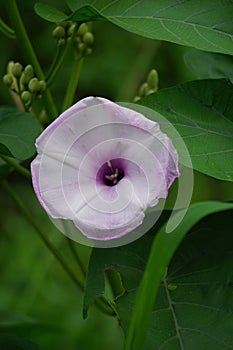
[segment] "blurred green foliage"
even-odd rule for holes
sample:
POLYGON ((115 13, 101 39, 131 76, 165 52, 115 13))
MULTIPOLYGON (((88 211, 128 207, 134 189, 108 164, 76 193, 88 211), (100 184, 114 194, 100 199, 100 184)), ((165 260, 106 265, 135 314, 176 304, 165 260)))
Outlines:
MULTIPOLYGON (((77 100, 83 97, 93 95, 106 97, 113 100, 131 101, 135 95, 138 88, 144 81, 149 71, 153 68, 158 70, 160 82, 160 88, 171 86, 179 82, 193 79, 193 75, 188 70, 185 66, 183 59, 183 54, 188 49, 174 44, 147 39, 130 33, 123 30, 110 23, 104 22, 93 24, 93 30, 95 37, 94 49, 93 54, 87 57, 84 64, 77 93, 77 100)), ((19 7, 28 33, 44 70, 48 72, 51 63, 56 51, 56 42, 52 36, 52 32, 55 27, 52 23, 44 21, 35 14, 33 7, 36 1, 21 1, 19 7)), ((1 63, 0 72, 1 76, 5 73, 7 62, 12 59, 26 65, 30 62, 23 62, 19 45, 14 40, 6 38, 0 33, 1 47, 1 63)), ((71 54, 66 61, 64 66, 56 78, 52 87, 52 91, 55 99, 58 104, 61 102, 65 94, 65 88, 68 81, 73 58, 71 54)), ((5 104, 10 102, 9 96, 6 90, 1 83, 1 91, 3 92, 0 97, 1 104, 5 104)), ((9 24, 6 14, 4 14, 4 6, 1 4, 4 20, 9 24)), ((47 3, 56 5, 56 1, 50 1, 47 3)))
MULTIPOLYGON (((122 349, 123 339, 122 331, 114 318, 101 313, 96 307, 92 307, 88 319, 84 321, 82 317, 82 302, 83 296, 45 246, 34 230, 17 209, 11 199, 0 189, 1 220, 0 225, 0 269, 1 273, 0 282, 0 332, 14 334, 25 337, 36 343, 44 350, 55 349, 60 350, 67 349, 71 350, 80 349, 94 350, 99 349, 109 349, 118 350, 122 349), (35 322, 26 327, 23 321, 22 315, 27 315, 35 322)), ((11 181, 14 185, 15 190, 19 193, 36 218, 43 223, 43 227, 50 240, 53 241, 75 270, 75 263, 71 261, 71 257, 66 238, 58 232, 41 208, 32 190, 25 181, 19 181, 18 176, 12 176, 11 181)), ((89 248, 80 246, 76 245, 83 259, 87 259, 89 254, 89 248)))
MULTIPOLYGON (((17 335, 22 335, 38 344, 41 349, 72 350, 80 349, 85 350, 121 350, 123 346, 123 335, 120 327, 115 319, 104 315, 93 306, 90 311, 88 319, 83 322, 82 315, 82 294, 68 277, 29 224, 22 216, 6 193, 0 188, 0 309, 0 328, 17 335), (47 326, 45 327, 35 326, 28 332, 19 327, 15 327, 15 314, 26 315, 47 326), (7 324, 2 321, 5 310, 10 314, 7 324)), ((77 92, 76 100, 89 95, 101 96, 117 101, 132 101, 138 88, 144 81, 149 71, 154 67, 159 73, 159 88, 168 87, 195 78, 184 65, 183 54, 189 49, 173 44, 155 41, 131 34, 109 23, 102 22, 93 24, 93 31, 95 38, 93 54, 86 58, 83 67, 77 92)), ((56 51, 56 43, 52 36, 54 25, 39 18, 34 12, 33 7, 36 1, 18 1, 23 19, 33 45, 38 55, 42 67, 47 73, 56 51)), ((60 251, 69 259, 70 253, 66 238, 56 230, 38 203, 32 189, 18 176, 12 175, 10 180, 25 203, 32 211, 36 218, 43 223, 44 230, 48 232, 48 237, 58 246, 60 251)), ((8 60, 20 61, 24 66, 30 63, 23 61, 20 49, 20 44, 0 34, 0 76, 4 76, 8 60)), ((71 54, 51 87, 53 95, 58 106, 62 103, 73 59, 71 54)), ((5 86, 0 81, 0 105, 14 105, 11 97, 5 86)), ((86 247, 76 246, 83 258, 87 261, 90 250, 86 247)), ((1 4, 1 16, 9 24, 3 4, 1 4)), ((67 10, 62 1, 59 8, 67 10)), ((56 0, 46 2, 56 6, 56 0)), ((75 262, 70 261, 73 267, 75 262)))

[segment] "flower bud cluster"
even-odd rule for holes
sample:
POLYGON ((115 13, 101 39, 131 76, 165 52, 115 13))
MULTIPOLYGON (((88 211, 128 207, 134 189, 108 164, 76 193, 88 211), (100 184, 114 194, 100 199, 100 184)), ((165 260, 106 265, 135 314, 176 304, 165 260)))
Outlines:
POLYGON ((58 46, 62 46, 65 45, 72 35, 76 27, 76 23, 69 21, 65 21, 67 22, 58 22, 56 26, 52 33, 53 36, 56 41, 58 46))
POLYGON ((158 86, 159 80, 157 71, 154 69, 152 69, 149 73, 146 80, 139 88, 138 93, 135 97, 134 100, 135 102, 139 100, 143 97, 150 94, 155 92, 158 90, 158 86))
POLYGON ((27 111, 30 108, 35 97, 41 97, 42 92, 46 89, 46 84, 44 80, 39 80, 35 76, 33 68, 31 65, 28 65, 24 68, 19 62, 9 61, 7 68, 7 74, 3 78, 3 82, 9 87, 11 91, 15 92, 20 98, 27 111))
POLYGON ((53 37, 57 40, 57 44, 58 46, 62 46, 66 44, 72 38, 70 37, 74 35, 74 46, 77 52, 79 57, 82 57, 88 55, 92 53, 92 48, 94 41, 94 36, 92 32, 91 31, 91 27, 90 23, 82 23, 78 28, 78 24, 75 22, 67 21, 65 22, 59 22, 56 26, 52 33, 53 37))
POLYGON ((92 53, 92 49, 94 42, 94 36, 92 32, 91 31, 90 24, 86 23, 82 23, 79 27, 75 38, 74 45, 77 51, 79 56, 83 57, 92 53))

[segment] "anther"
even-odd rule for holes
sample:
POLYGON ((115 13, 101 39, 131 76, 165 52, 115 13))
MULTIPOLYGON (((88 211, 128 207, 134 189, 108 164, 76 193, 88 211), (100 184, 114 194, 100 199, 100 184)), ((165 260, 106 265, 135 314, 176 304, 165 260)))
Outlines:
POLYGON ((113 168, 112 164, 110 160, 109 159, 106 163, 108 167, 111 171, 111 174, 107 174, 104 176, 106 181, 107 180, 110 184, 108 185, 112 186, 117 184, 118 182, 122 177, 120 173, 118 168, 113 169, 113 168))
POLYGON ((110 168, 112 172, 114 172, 110 159, 109 161, 108 159, 107 164, 109 168, 110 168))

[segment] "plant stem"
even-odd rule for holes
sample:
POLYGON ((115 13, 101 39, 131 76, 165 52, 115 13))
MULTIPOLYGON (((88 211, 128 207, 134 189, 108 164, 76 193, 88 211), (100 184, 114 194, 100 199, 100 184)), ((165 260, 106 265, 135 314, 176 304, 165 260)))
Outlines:
POLYGON ((3 188, 5 189, 20 209, 24 215, 34 228, 39 235, 50 251, 56 258, 73 281, 82 291, 84 288, 83 282, 77 277, 66 263, 63 257, 57 249, 53 244, 47 237, 47 234, 43 232, 39 225, 34 218, 21 199, 14 190, 8 183, 5 179, 1 183, 3 188))
POLYGON ((0 158, 2 158, 5 162, 11 166, 18 172, 26 177, 26 178, 31 179, 31 174, 29 170, 23 166, 18 163, 13 159, 4 155, 0 154, 0 158))
MULTIPOLYGON (((113 306, 108 302, 104 296, 102 296, 97 298, 96 297, 95 303, 96 305, 101 311, 110 316, 116 316, 117 314, 113 306)), ((82 261, 77 252, 74 245, 74 241, 70 239, 67 236, 67 241, 70 248, 71 252, 74 257, 75 261, 77 262, 79 267, 82 272, 84 278, 86 278, 86 269, 82 261)))
POLYGON ((78 254, 76 248, 75 250, 74 242, 73 240, 67 237, 67 242, 69 246, 70 250, 82 273, 83 277, 87 276, 86 275, 86 270, 84 265, 81 259, 78 254))
POLYGON ((16 38, 15 33, 13 30, 14 29, 11 29, 0 17, 0 31, 5 35, 11 39, 15 39, 16 38))
POLYGON ((47 87, 51 85, 54 78, 56 74, 60 68, 61 65, 63 61, 63 59, 60 59, 64 56, 64 52, 65 50, 62 46, 58 46, 57 49, 56 53, 54 57, 48 73, 46 77, 46 83, 47 87))
POLYGON ((65 48, 61 46, 58 47, 57 50, 56 54, 52 63, 48 74, 46 78, 47 87, 48 85, 49 87, 52 83, 57 74, 61 67, 73 43, 77 30, 77 28, 76 27, 71 36, 66 44, 65 48))
MULTIPOLYGON (((21 49, 22 53, 26 60, 29 60, 33 67, 39 80, 45 80, 44 74, 42 70, 36 55, 30 41, 26 31, 17 6, 16 0, 8 0, 3 4, 5 4, 9 16, 13 25, 17 40, 20 44, 21 49)), ((56 118, 58 113, 51 94, 49 89, 46 89, 43 94, 43 98, 48 114, 50 121, 56 118)))
POLYGON ((68 108, 72 105, 77 87, 81 70, 81 69, 83 62, 83 58, 77 58, 74 63, 72 72, 71 73, 71 77, 68 86, 66 94, 64 100, 62 108, 62 111, 66 110, 68 108))
MULTIPOLYGON (((66 262, 63 257, 59 251, 47 237, 47 235, 41 228, 37 221, 33 217, 31 213, 25 205, 21 199, 14 190, 8 183, 6 180, 2 180, 1 183, 2 186, 5 190, 11 197, 20 209, 24 215, 34 228, 50 251, 58 261, 63 268, 67 273, 71 279, 80 290, 84 292, 84 285, 83 281, 76 276, 70 267, 66 262)), ((115 316, 116 312, 109 302, 103 297, 98 297, 95 301, 96 306, 104 313, 111 316, 115 316)))

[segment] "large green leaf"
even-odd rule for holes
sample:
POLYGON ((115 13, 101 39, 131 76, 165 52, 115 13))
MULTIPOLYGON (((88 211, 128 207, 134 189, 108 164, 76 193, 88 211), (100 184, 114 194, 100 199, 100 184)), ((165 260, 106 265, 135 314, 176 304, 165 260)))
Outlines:
MULTIPOLYGON (((132 243, 124 246, 120 246, 116 248, 100 249, 93 249, 88 269, 87 282, 84 297, 84 317, 86 317, 90 305, 94 302, 95 298, 103 293, 104 289, 104 279, 103 272, 107 269, 115 268, 119 271, 123 271, 125 269, 124 275, 126 276, 128 271, 132 268, 138 272, 144 269, 152 242, 154 234, 168 219, 172 211, 164 210, 159 219, 150 231, 146 235, 132 243)), ((133 286, 139 283, 141 276, 132 274, 128 280, 127 278, 123 281, 125 287, 130 290, 132 281, 133 281, 133 286)))
POLYGON ((130 244, 116 248, 102 249, 97 248, 93 250, 89 264, 86 288, 84 298, 84 316, 86 318, 89 306, 93 303, 96 298, 104 293, 105 286, 104 279, 104 272, 109 269, 115 269, 121 273, 124 287, 127 290, 131 290, 131 288, 138 284, 142 276, 144 267, 145 267, 152 241, 152 236, 147 235, 142 238, 130 244))
POLYGON ((77 21, 84 21, 105 19, 129 31, 149 38, 169 41, 184 45, 193 47, 207 51, 219 52, 233 55, 233 46, 232 42, 233 30, 232 16, 233 10, 233 4, 231 1, 217 0, 209 0, 205 1, 199 0, 186 0, 182 1, 176 0, 159 0, 155 1, 151 0, 136 1, 132 0, 125 1, 93 0, 79 2, 75 0, 68 0, 67 3, 74 14, 68 18, 77 21))
POLYGON ((232 2, 228 2, 216 0, 200 1, 202 0, 187 0, 183 1, 175 0, 160 0, 156 1, 148 0, 138 1, 130 0, 126 1, 92 0, 79 2, 75 0, 67 0, 68 5, 74 13, 66 18, 64 13, 46 4, 38 3, 35 6, 36 13, 45 19, 54 22, 65 20, 82 21, 103 20, 107 20, 129 31, 149 38, 169 41, 188 46, 192 46, 203 50, 228 54, 233 54, 232 39, 233 34, 232 25, 232 16, 233 6, 232 2))
POLYGON ((34 7, 36 13, 41 17, 49 21, 54 22, 60 22, 64 21, 67 17, 67 15, 63 12, 47 4, 40 3, 36 3, 34 7))
MULTIPOLYGON (((153 307, 152 318, 143 350, 159 349, 170 350, 204 350, 208 349, 219 350, 231 348, 233 344, 231 333, 233 322, 233 295, 232 291, 233 275, 233 231, 232 212, 228 211, 223 213, 213 214, 203 219, 197 224, 185 238, 175 254, 169 267, 168 272, 160 286, 157 295, 156 302, 153 307), (225 229, 221 230, 223 221, 225 229)), ((151 246, 151 237, 147 235, 130 245, 106 250, 102 249, 94 249, 90 261, 85 300, 87 304, 104 291, 104 279, 103 272, 109 269, 117 269, 120 273, 125 290, 125 294, 117 299, 117 311, 123 327, 126 333, 131 319, 138 286, 143 274, 151 246)), ((164 275, 163 261, 171 253, 173 243, 183 238, 179 230, 170 234, 166 234, 163 227, 158 234, 164 241, 160 252, 157 257, 157 262, 146 276, 153 279, 148 280, 147 290, 144 294, 142 311, 146 312, 150 297, 151 289, 157 274, 164 275)), ((208 202, 194 205, 190 208, 183 225, 187 230, 200 219, 212 212, 230 209, 233 205, 224 203, 208 202)), ((146 322, 146 313, 141 316, 138 333, 146 322)))
MULTIPOLYGON (((233 86, 228 80, 202 80, 185 83, 174 87, 161 90, 154 94, 149 95, 139 101, 139 104, 150 108, 158 112, 163 116, 176 128, 186 145, 191 157, 194 169, 206 174, 222 180, 233 181, 233 112, 233 86)), ((181 162, 189 167, 186 161, 187 157, 183 152, 174 130, 165 124, 161 124, 161 128, 170 136, 178 150, 181 162)), ((156 118, 156 114, 152 113, 149 117, 156 118)))
POLYGON ((35 117, 28 113, 24 112, 20 112, 14 109, 2 107, 0 110, 0 153, 9 156, 14 157, 20 160, 24 160, 32 156, 35 152, 35 139, 39 134, 41 130, 40 124, 35 117))
MULTIPOLYGON (((233 209, 233 204, 216 202, 201 202, 190 206, 185 216, 180 224, 169 235, 167 232, 167 225, 164 225, 159 231, 154 241, 142 281, 139 287, 127 337, 125 350, 141 350, 146 336, 147 330, 153 309, 155 300, 160 282, 165 275, 167 267, 176 249, 185 235, 199 220, 212 213, 229 209, 233 209), (142 319, 145 321, 141 324, 142 319)), ((176 328, 176 337, 180 344, 180 348, 183 348, 179 332, 176 328)), ((171 221, 176 221, 175 216, 179 217, 182 212, 182 210, 174 216, 171 221)), ((168 289, 168 283, 164 282, 168 289)))
POLYGON ((184 58, 185 63, 192 73, 199 79, 212 78, 210 79, 228 78, 233 84, 233 57, 231 56, 214 53, 207 52, 194 49, 192 49, 185 53, 184 58))

